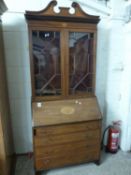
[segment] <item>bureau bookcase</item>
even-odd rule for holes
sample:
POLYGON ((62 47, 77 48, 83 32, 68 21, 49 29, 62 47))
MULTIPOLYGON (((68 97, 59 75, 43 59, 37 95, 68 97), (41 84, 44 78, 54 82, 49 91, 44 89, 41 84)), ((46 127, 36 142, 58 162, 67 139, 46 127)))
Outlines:
POLYGON ((51 1, 49 5, 45 9, 38 12, 26 11, 25 16, 28 24, 29 36, 30 56, 32 91, 32 124, 33 136, 34 158, 36 172, 69 165, 92 161, 99 162, 100 158, 101 123, 101 115, 97 101, 97 100, 94 94, 95 90, 96 58, 96 38, 97 24, 99 21, 99 17, 88 15, 82 11, 80 7, 77 3, 72 3, 72 9, 74 9, 74 13, 69 12, 71 8, 59 7, 59 12, 55 13, 54 9, 57 5, 57 1, 51 1))

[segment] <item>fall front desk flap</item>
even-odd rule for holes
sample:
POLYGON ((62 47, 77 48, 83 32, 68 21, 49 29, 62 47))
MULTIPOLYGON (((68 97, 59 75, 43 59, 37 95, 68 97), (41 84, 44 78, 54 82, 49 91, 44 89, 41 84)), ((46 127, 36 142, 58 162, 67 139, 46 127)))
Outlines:
POLYGON ((101 119, 101 115, 97 101, 96 97, 93 97, 89 98, 72 99, 66 100, 52 101, 38 102, 34 102, 32 103, 33 119, 32 117, 34 127, 47 125, 51 125, 69 123, 79 122, 86 121, 99 120, 101 119))

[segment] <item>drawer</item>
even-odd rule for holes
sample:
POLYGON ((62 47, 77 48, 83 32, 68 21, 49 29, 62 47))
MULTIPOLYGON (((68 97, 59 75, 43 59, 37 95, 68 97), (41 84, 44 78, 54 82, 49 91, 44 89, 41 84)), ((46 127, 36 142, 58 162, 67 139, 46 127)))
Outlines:
POLYGON ((62 144, 75 142, 79 142, 83 141, 90 142, 99 141, 100 139, 100 130, 93 130, 91 131, 86 131, 73 133, 65 134, 53 135, 49 135, 45 137, 39 136, 36 135, 34 138, 34 143, 35 147, 42 146, 46 146, 53 145, 62 144))
POLYGON ((46 157, 48 158, 35 159, 35 166, 36 170, 46 169, 55 168, 67 165, 82 163, 92 161, 98 160, 99 158, 99 151, 94 149, 91 149, 93 150, 85 151, 81 152, 81 151, 74 153, 69 152, 68 154, 62 155, 58 157, 46 157))
POLYGON ((99 121, 92 121, 88 122, 80 123, 69 124, 65 124, 53 126, 48 126, 40 127, 33 129, 35 130, 35 134, 38 136, 47 136, 52 135, 63 134, 75 132, 87 131, 99 129, 101 126, 101 122, 99 121))
POLYGON ((96 141, 94 138, 94 140, 89 142, 89 141, 76 142, 72 143, 68 143, 59 145, 47 146, 43 146, 35 147, 35 157, 37 158, 50 157, 54 157, 61 156, 65 154, 73 153, 75 154, 77 152, 84 152, 82 151, 86 152, 90 150, 95 148, 99 150, 98 151, 100 150, 100 143, 97 138, 96 141))

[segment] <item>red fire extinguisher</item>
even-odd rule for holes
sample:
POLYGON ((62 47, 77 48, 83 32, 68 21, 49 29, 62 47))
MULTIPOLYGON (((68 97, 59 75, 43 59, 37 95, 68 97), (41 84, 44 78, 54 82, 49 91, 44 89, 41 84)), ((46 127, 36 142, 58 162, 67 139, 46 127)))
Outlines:
POLYGON ((119 145, 120 131, 120 127, 121 121, 115 121, 117 122, 113 122, 113 125, 109 127, 108 133, 108 137, 106 149, 107 152, 116 153, 118 151, 119 145))

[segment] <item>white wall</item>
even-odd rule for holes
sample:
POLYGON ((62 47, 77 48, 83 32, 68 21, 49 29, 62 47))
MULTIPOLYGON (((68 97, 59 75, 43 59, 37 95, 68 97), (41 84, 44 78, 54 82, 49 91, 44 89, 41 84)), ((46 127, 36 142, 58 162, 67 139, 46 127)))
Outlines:
MULTIPOLYGON (((96 76, 96 94, 99 104, 103 118, 102 121, 102 130, 103 132, 107 125, 107 106, 106 101, 107 77, 108 59, 109 37, 108 32, 109 34, 108 21, 106 16, 105 18, 101 18, 101 20, 98 25, 97 43, 97 53, 96 76)), ((107 140, 105 136, 105 144, 107 140)))
POLYGON ((130 22, 126 24, 125 23, 124 32, 125 39, 123 49, 124 47, 125 52, 123 57, 124 61, 124 70, 122 76, 122 80, 120 81, 124 82, 121 84, 121 103, 120 110, 123 120, 123 126, 122 138, 123 138, 121 142, 121 146, 123 150, 130 150, 131 148, 131 22, 130 22))
MULTIPOLYGON (((32 133, 31 124, 32 126, 31 117, 31 90, 30 73, 29 56, 28 33, 26 22, 24 16, 24 10, 41 10, 41 6, 43 8, 48 4, 49 0, 43 2, 43 0, 36 1, 28 0, 29 1, 23 0, 24 1, 16 0, 5 0, 9 9, 9 12, 5 13, 2 18, 3 22, 4 42, 5 46, 5 50, 7 73, 8 79, 9 93, 13 126, 14 139, 15 145, 15 149, 16 153, 22 153, 32 151, 32 133)), ((129 103, 129 97, 127 103, 127 99, 130 83, 128 83, 129 76, 129 64, 130 54, 129 50, 124 49, 124 44, 130 43, 130 39, 124 40, 124 35, 128 36, 124 30, 124 26, 123 22, 121 18, 121 9, 123 6, 122 4, 125 0, 119 0, 122 2, 120 4, 121 8, 116 9, 111 9, 115 11, 112 12, 112 18, 102 18, 101 22, 98 25, 97 60, 96 92, 101 109, 104 119, 104 127, 111 123, 111 121, 119 119, 123 121, 122 129, 122 133, 121 146, 123 150, 127 150, 126 145, 125 138, 127 134, 127 119, 129 119, 129 113, 127 110, 126 105, 130 106, 129 103), (124 70, 120 68, 124 65, 124 70), (125 92, 125 88, 127 89, 126 94, 125 92), (125 106, 124 110, 121 109, 125 106), (120 11, 120 16, 118 15, 120 11)), ((59 6, 69 6, 73 2, 70 0, 66 1, 62 0, 59 0, 59 6)), ((94 13, 93 9, 90 9, 90 14, 92 10, 93 14, 94 13)), ((84 5, 84 10, 88 10, 85 7, 84 5)))
POLYGON ((101 20, 98 25, 97 28, 98 29, 97 36, 97 54, 96 75, 96 95, 98 99, 101 109, 102 115, 105 116, 106 110, 105 112, 106 107, 105 104, 106 88, 107 76, 108 60, 109 42, 109 30, 107 17, 103 18, 101 18, 101 20))
MULTIPOLYGON (((100 38, 102 35, 102 40, 98 39, 99 47, 98 45, 97 68, 97 85, 96 92, 104 117, 103 126, 107 126, 114 121, 121 120, 122 124, 121 125, 121 141, 120 146, 123 151, 127 151, 131 149, 131 77, 130 79, 131 72, 130 65, 131 61, 130 57, 131 53, 131 25, 126 23, 126 19, 128 19, 126 12, 126 2, 123 0, 119 0, 113 1, 109 2, 112 4, 111 17, 106 20, 103 27, 103 31, 99 29, 97 33, 102 32, 99 36, 100 38), (102 51, 102 46, 105 51, 103 56, 102 51), (105 64, 105 69, 101 68, 105 64), (104 41, 109 43, 105 44, 104 45, 104 41), (104 60, 106 56, 107 62, 104 60), (105 39, 102 34, 106 37, 105 39), (104 77, 102 72, 104 72, 104 77)), ((100 24, 101 29, 102 26, 100 24)))
POLYGON ((25 21, 23 14, 17 13, 6 13, 2 18, 3 21, 4 41, 5 50, 6 64, 8 83, 9 92, 9 96, 11 108, 11 114, 13 126, 13 131, 15 146, 16 153, 27 152, 32 149, 31 122, 31 93, 30 72, 29 57, 28 40, 28 36, 27 29, 25 21))

